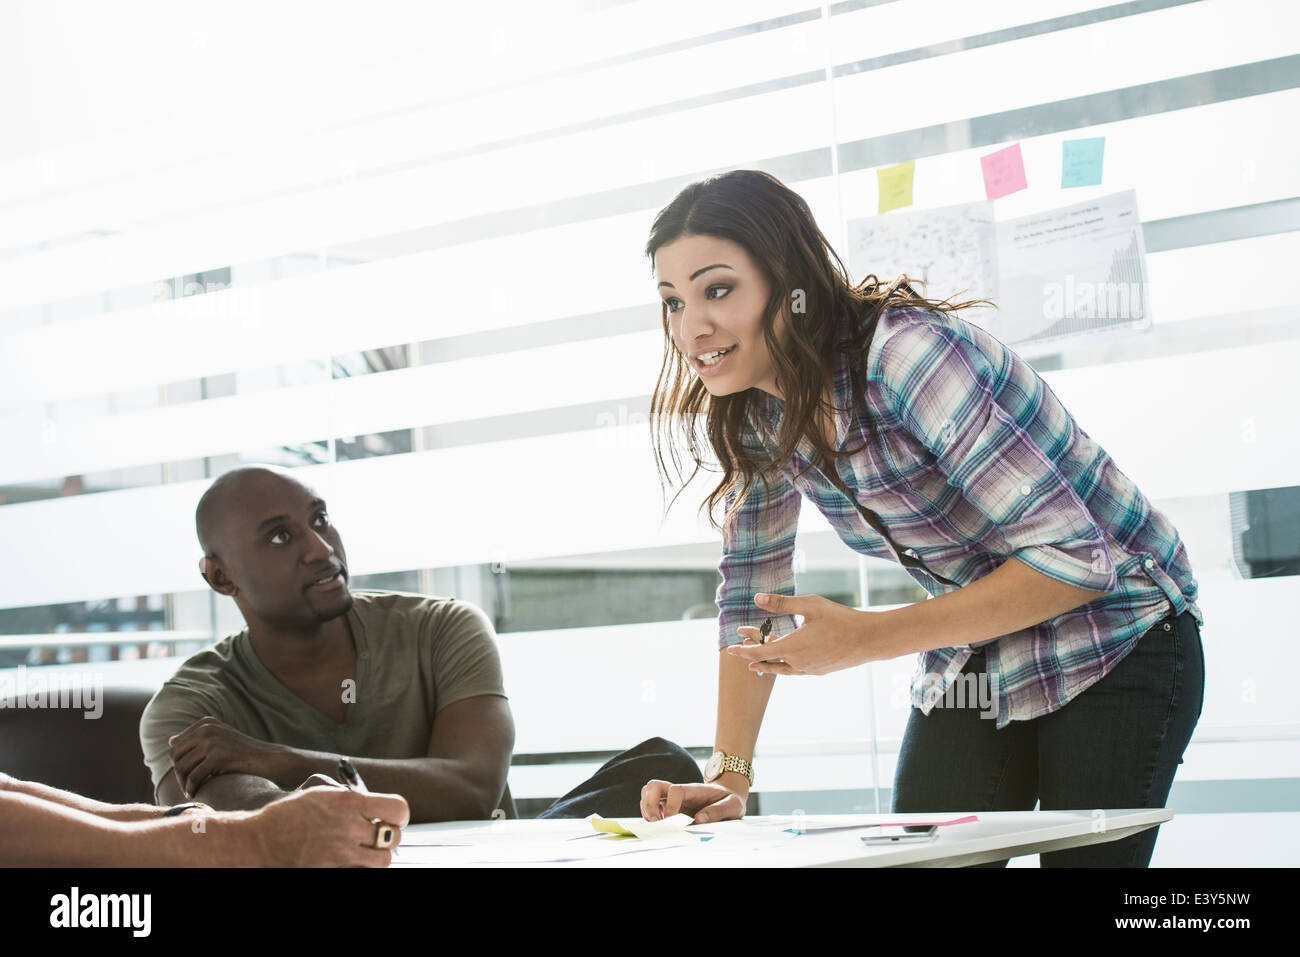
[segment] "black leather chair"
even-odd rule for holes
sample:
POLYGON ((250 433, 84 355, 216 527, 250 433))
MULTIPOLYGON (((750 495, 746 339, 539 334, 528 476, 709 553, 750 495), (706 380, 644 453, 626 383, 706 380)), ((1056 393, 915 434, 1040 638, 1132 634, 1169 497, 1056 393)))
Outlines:
POLYGON ((81 709, 35 709, 8 707, 0 708, 0 769, 13 777, 42 783, 111 803, 154 803, 151 776, 143 761, 139 737, 140 716, 156 689, 130 686, 103 687, 102 712, 98 718, 87 718, 81 709))

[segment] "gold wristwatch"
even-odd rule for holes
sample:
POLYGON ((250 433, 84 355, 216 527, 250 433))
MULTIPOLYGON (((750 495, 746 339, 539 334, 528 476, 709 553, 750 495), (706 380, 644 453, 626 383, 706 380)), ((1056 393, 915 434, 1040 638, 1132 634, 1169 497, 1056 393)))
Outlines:
POLYGON ((726 771, 731 771, 739 773, 746 777, 752 787, 754 779, 753 764, 737 756, 728 754, 716 749, 707 762, 704 772, 704 781, 713 782, 726 771))

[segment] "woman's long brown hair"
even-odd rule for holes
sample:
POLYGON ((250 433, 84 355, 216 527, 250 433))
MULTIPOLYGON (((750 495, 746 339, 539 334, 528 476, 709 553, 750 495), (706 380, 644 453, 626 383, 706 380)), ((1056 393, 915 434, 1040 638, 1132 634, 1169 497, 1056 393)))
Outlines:
MULTIPOLYGON (((955 304, 923 298, 911 288, 909 276, 901 274, 886 286, 873 273, 854 286, 843 264, 818 226, 805 200, 773 176, 760 170, 732 170, 687 185, 656 217, 644 252, 652 263, 659 248, 684 236, 709 236, 729 240, 743 247, 767 279, 771 292, 760 323, 783 399, 782 420, 777 449, 758 449, 743 443, 740 435, 758 395, 755 388, 724 396, 712 396, 673 343, 666 301, 661 307, 665 352, 650 408, 652 441, 662 487, 667 475, 664 447, 680 479, 682 445, 695 464, 668 506, 705 465, 701 454, 702 442, 707 439, 722 471, 722 479, 705 501, 711 526, 721 531, 713 512, 734 488, 736 494, 722 521, 728 525, 758 476, 766 487, 779 462, 789 462, 802 437, 808 437, 822 463, 858 453, 863 447, 838 451, 828 447, 816 422, 820 416, 834 415, 823 398, 833 386, 836 352, 846 353, 855 372, 862 373, 879 316, 887 306, 906 305, 949 312, 991 301, 973 300, 955 304), (779 343, 774 322, 784 309, 789 342, 779 343), (791 298, 802 290, 802 312, 790 311, 791 298)), ((865 397, 864 374, 852 375, 854 407, 860 407, 865 397)))

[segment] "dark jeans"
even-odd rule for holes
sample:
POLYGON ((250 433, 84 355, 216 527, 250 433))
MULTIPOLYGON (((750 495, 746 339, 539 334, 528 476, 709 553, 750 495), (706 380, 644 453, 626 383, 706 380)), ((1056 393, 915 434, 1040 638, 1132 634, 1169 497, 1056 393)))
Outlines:
MULTIPOLYGON (((900 750, 893 793, 893 812, 1033 810, 1079 810, 1164 807, 1176 771, 1201 713, 1204 689, 1204 659, 1199 627, 1189 611, 1177 616, 1171 614, 1151 628, 1109 674, 1058 710, 1029 721, 1013 721, 1001 730, 976 707, 935 707, 928 716, 912 708, 900 750)), ((1124 839, 1040 854, 1041 867, 1147 867, 1159 828, 1150 828, 1124 839)), ((962 673, 983 673, 986 659, 983 653, 973 655, 962 673)), ((1004 860, 978 866, 1004 867, 1004 860)))
POLYGON ((617 755, 601 767, 595 774, 538 814, 537 818, 584 818, 593 813, 603 817, 641 817, 640 802, 642 789, 652 778, 676 783, 701 783, 703 779, 698 763, 682 748, 669 740, 656 737, 645 741, 635 747, 617 755))

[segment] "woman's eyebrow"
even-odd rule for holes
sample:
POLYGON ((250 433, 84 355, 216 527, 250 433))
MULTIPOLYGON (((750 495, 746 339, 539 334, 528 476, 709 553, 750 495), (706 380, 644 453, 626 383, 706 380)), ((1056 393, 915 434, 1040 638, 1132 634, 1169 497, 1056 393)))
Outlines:
MULTIPOLYGON (((689 277, 692 282, 701 274, 709 270, 717 268, 733 268, 726 264, 719 263, 704 267, 698 270, 689 277)), ((675 288, 671 282, 661 281, 657 287, 662 287, 667 286, 671 288, 675 288)))

